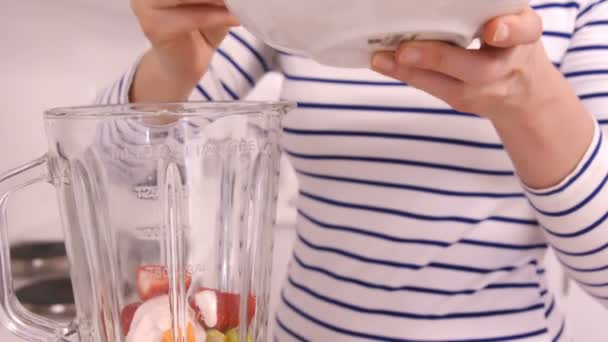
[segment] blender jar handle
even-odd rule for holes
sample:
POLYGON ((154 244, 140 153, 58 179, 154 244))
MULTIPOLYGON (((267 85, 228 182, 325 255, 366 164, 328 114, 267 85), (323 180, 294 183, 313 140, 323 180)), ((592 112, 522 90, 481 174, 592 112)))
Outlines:
POLYGON ((47 155, 0 175, 0 307, 0 323, 16 335, 29 341, 67 341, 66 337, 74 332, 75 323, 63 324, 34 314, 25 309, 19 302, 14 290, 10 258, 10 245, 8 239, 7 214, 7 203, 11 196, 20 189, 41 182, 49 182, 50 178, 47 166, 48 162, 47 155))

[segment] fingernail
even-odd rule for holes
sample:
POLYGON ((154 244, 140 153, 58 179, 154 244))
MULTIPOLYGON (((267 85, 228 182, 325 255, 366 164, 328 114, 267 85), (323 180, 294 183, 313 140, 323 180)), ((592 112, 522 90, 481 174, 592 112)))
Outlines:
POLYGON ((419 63, 421 59, 421 53, 420 49, 412 47, 407 47, 400 53, 399 58, 399 62, 405 64, 410 64, 410 65, 419 63))
POLYGON ((503 23, 499 25, 494 35, 493 40, 495 42, 500 42, 504 41, 508 38, 509 34, 509 29, 507 25, 503 23))
POLYGON ((378 54, 373 58, 372 62, 372 66, 378 70, 381 71, 386 72, 390 72, 396 69, 396 63, 394 58, 392 55, 384 54, 378 54))

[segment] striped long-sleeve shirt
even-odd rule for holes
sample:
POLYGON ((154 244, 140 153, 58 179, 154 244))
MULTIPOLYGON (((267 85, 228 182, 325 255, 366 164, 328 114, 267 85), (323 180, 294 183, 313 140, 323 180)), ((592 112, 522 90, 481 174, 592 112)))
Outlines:
MULTIPOLYGON (((428 94, 368 70, 340 69, 320 65, 309 59, 275 51, 241 28, 232 31, 218 50, 210 70, 192 93, 191 100, 241 99, 267 71, 276 70, 285 75, 281 98, 298 102, 299 108, 285 118, 283 145, 298 175, 299 187, 297 239, 276 319, 276 341, 347 341, 370 340, 395 341, 565 341, 567 334, 564 318, 547 286, 542 263, 548 248, 553 248, 569 276, 601 303, 608 306, 608 143, 604 134, 608 126, 608 0, 536 0, 531 3, 544 21, 543 43, 551 60, 569 81, 588 110, 598 119, 594 138, 579 166, 560 184, 549 189, 535 190, 525 188, 514 173, 514 168, 489 120, 456 111, 428 94)), ((99 98, 104 103, 127 102, 132 70, 99 98)))

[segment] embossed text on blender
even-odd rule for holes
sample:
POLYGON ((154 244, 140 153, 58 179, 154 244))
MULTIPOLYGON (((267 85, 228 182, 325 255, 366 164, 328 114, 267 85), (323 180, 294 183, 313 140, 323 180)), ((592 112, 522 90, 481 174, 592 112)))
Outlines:
POLYGON ((111 158, 118 160, 155 160, 173 157, 190 158, 213 157, 238 154, 249 154, 258 152, 258 143, 253 139, 232 139, 234 140, 212 141, 208 141, 204 143, 191 143, 181 144, 174 146, 164 144, 158 145, 151 145, 129 146, 122 149, 116 149, 111 152, 111 158))

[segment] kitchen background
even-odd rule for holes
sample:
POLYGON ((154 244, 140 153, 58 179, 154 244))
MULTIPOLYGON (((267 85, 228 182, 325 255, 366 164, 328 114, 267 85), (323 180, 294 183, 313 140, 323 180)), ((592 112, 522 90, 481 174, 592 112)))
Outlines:
MULTIPOLYGON (((0 173, 45 153, 46 147, 42 118, 43 109, 58 106, 90 104, 99 90, 118 77, 146 47, 146 43, 129 8, 128 0, 0 0, 0 157, 0 173)), ((9 208, 10 242, 58 240, 62 238, 54 190, 50 185, 37 185, 19 193, 9 208)), ((563 296, 561 306, 568 314, 569 325, 576 342, 608 342, 608 311, 590 299, 575 286, 571 286, 567 295, 563 296)), ((273 286, 273 308, 276 303, 278 287, 283 279, 294 235, 293 225, 295 214, 292 205, 297 186, 293 173, 288 164, 284 162, 276 238, 273 286)), ((280 75, 272 74, 267 76, 254 92, 251 99, 276 100, 281 80, 280 75)), ((553 258, 549 258, 549 271, 554 289, 561 292, 563 288, 561 273, 553 258)), ((0 326, 0 342, 19 342, 4 328, 0 326)))

